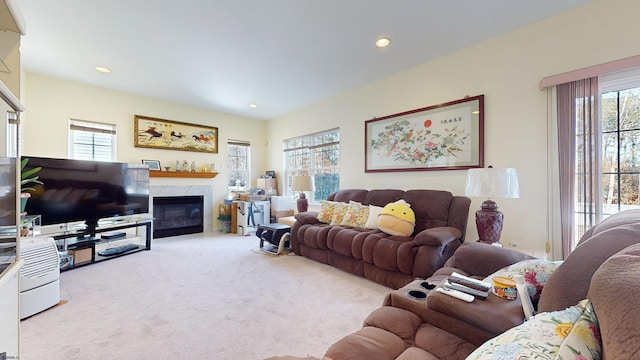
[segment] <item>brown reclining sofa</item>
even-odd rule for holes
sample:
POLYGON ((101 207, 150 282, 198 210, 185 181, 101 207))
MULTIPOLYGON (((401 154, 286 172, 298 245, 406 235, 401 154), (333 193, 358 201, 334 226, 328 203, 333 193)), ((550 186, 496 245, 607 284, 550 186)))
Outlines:
MULTIPOLYGON (((453 271, 469 276, 482 279, 509 265, 531 260, 530 256, 511 250, 479 243, 467 243, 460 247, 443 268, 427 279, 414 281, 388 295, 382 306, 369 315, 361 329, 339 340, 329 348, 324 356, 325 360, 362 359, 432 360, 437 359, 455 360, 484 358, 529 358, 584 359, 596 358, 622 360, 638 359, 640 355, 640 312, 636 306, 640 291, 640 210, 628 210, 613 215, 599 223, 584 234, 575 250, 551 275, 542 290, 538 305, 538 314, 525 322, 520 297, 515 300, 506 300, 490 294, 488 298, 467 303, 432 290, 428 292, 425 300, 410 299, 405 293, 422 288, 421 283, 441 284, 453 271), (587 327, 578 327, 578 322, 566 324, 571 331, 559 331, 548 318, 559 313, 565 313, 584 299, 589 299, 592 305, 591 316, 598 320, 587 327), (525 339, 527 350, 542 351, 549 345, 535 340, 534 335, 546 326, 551 326, 550 333, 563 337, 562 344, 552 350, 565 351, 565 357, 556 357, 547 349, 543 355, 513 355, 524 348, 520 340, 525 339), (515 353, 508 356, 504 353, 496 355, 496 344, 515 353), (586 352, 586 344, 599 350, 593 353, 586 352), (515 335, 519 332, 526 331, 519 339, 515 335)), ((286 356, 269 359, 299 359, 295 357, 286 356)))
POLYGON ((464 241, 468 218, 470 199, 466 197, 456 196, 447 191, 429 190, 383 190, 345 189, 331 194, 327 200, 346 203, 353 201, 366 205, 384 206, 402 199, 410 204, 416 218, 415 229, 412 235, 407 237, 389 235, 379 230, 341 225, 332 225, 318 221, 318 212, 307 212, 296 214, 296 221, 291 230, 290 241, 294 253, 338 268, 396 289, 405 285, 415 278, 427 278, 444 265, 446 261, 464 241))

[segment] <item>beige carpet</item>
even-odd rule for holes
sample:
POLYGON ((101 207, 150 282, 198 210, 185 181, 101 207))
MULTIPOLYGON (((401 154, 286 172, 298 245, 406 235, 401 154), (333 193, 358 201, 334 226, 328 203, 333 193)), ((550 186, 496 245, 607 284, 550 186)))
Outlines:
POLYGON ((21 322, 21 360, 161 359, 262 359, 276 355, 314 356, 321 357, 332 343, 359 328, 367 315, 381 304, 384 297, 391 289, 302 257, 289 255, 271 256, 256 252, 259 240, 254 236, 236 236, 229 234, 200 234, 153 240, 152 250, 63 272, 61 276, 61 292, 64 303, 21 322))

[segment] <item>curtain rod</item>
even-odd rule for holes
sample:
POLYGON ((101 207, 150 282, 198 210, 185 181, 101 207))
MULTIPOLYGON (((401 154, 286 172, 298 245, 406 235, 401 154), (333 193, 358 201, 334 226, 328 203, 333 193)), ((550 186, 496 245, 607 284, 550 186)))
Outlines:
POLYGON ((638 55, 629 57, 600 64, 551 76, 545 77, 539 83, 540 90, 557 85, 579 80, 584 79, 633 68, 640 67, 640 55, 638 55))

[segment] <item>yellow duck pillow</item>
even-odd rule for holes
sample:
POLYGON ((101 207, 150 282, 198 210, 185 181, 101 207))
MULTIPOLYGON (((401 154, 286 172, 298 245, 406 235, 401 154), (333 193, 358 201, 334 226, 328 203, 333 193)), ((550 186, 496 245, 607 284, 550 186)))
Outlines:
POLYGON ((378 226, 380 230, 388 234, 398 236, 411 236, 413 233, 415 225, 415 214, 408 203, 402 199, 392 203, 390 203, 384 206, 384 207, 378 216, 378 226))

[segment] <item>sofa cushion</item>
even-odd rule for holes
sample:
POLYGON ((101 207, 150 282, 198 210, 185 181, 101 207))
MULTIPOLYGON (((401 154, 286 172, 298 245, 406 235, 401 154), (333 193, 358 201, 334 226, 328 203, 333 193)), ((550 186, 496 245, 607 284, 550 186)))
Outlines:
POLYGON ((595 311, 598 317, 603 348, 603 359, 637 359, 640 352, 640 317, 640 312, 637 308, 637 300, 640 296, 640 243, 626 248, 611 257, 600 266, 592 278, 588 296, 592 298, 595 311))
POLYGON ((478 277, 483 278, 491 274, 500 269, 523 260, 533 259, 533 257, 522 252, 478 242, 469 242, 463 244, 456 250, 455 255, 448 259, 444 267, 456 269, 463 274, 471 274, 478 277))
POLYGON ((329 195, 327 199, 332 201, 348 203, 350 201, 355 201, 364 204, 370 204, 366 201, 369 191, 365 189, 343 189, 329 195))
POLYGON ((402 198, 411 205, 412 209, 415 213, 415 228, 414 235, 425 229, 436 227, 449 226, 449 220, 450 216, 449 212, 451 203, 453 199, 453 194, 447 191, 427 190, 407 190, 402 198))
POLYGON ((395 334, 386 330, 371 326, 366 326, 351 334, 346 336, 336 343, 331 346, 324 356, 333 359, 374 359, 389 360, 396 359, 409 346, 404 340, 395 334), (356 353, 356 357, 352 356, 356 353))
POLYGON ((400 200, 406 191, 394 189, 374 189, 369 191, 363 204, 375 205, 378 206, 383 207, 388 204, 400 200))
POLYGON ((364 322, 364 326, 372 326, 380 328, 390 332, 396 335, 406 341, 412 342, 415 337, 417 329, 422 323, 422 319, 414 313, 400 308, 388 306, 383 306, 371 312, 364 322))
MULTIPOLYGON (((543 313, 536 315, 523 324, 509 330, 485 343, 468 356, 466 360, 489 359, 555 359, 566 338, 581 319, 591 318, 590 313, 594 313, 590 300, 584 300, 574 306, 558 311, 543 313)), ((574 359, 577 357, 573 356, 565 359, 574 359)), ((581 332, 577 330, 576 334, 581 332)))
POLYGON ((538 311, 556 311, 576 303, 582 299, 586 298, 592 276, 601 264, 611 256, 628 246, 640 242, 640 217, 637 224, 623 225, 600 232, 583 242, 571 254, 557 269, 544 287, 538 305, 538 311))

